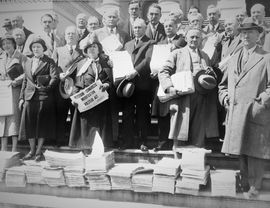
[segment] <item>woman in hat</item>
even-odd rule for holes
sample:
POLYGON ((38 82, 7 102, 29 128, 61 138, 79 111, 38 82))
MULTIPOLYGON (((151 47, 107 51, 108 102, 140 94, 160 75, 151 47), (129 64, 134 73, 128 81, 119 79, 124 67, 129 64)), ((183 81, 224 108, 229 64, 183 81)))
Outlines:
MULTIPOLYGON (((109 100, 106 100, 93 108, 84 112, 79 112, 77 108, 74 113, 71 129, 69 143, 70 146, 75 146, 82 149, 87 155, 92 147, 96 133, 98 132, 106 147, 112 146, 112 134, 110 113, 109 100)), ((86 57, 80 61, 77 66, 77 72, 75 82, 75 88, 74 93, 79 91, 89 86, 99 80, 102 82, 101 89, 104 91, 109 89, 111 85, 112 81, 112 69, 108 61, 108 57, 104 55, 102 47, 100 43, 91 39, 82 46, 83 53, 86 57)), ((76 103, 72 103, 76 106, 76 103)))
POLYGON ((0 42, 1 48, 5 53, 1 56, 0 63, 0 80, 1 84, 6 84, 12 88, 13 106, 13 113, 6 115, 0 115, 0 127, 1 147, 1 151, 7 151, 8 137, 12 137, 12 151, 16 151, 17 147, 17 141, 19 132, 20 118, 20 112, 18 106, 19 98, 23 76, 23 70, 22 66, 25 62, 27 58, 18 51, 14 49, 16 49, 16 43, 14 39, 11 35, 7 35, 2 38, 0 42))
POLYGON ((28 139, 30 146, 30 151, 24 158, 25 160, 34 159, 39 162, 42 158, 42 147, 45 139, 51 139, 55 137, 55 119, 54 92, 59 80, 59 74, 57 73, 56 66, 53 60, 44 54, 47 49, 46 45, 43 39, 37 36, 31 43, 29 47, 34 56, 25 63, 25 75, 20 96, 19 108, 23 108, 22 115, 19 138, 23 140, 28 139), (38 143, 36 149, 36 139, 38 143))

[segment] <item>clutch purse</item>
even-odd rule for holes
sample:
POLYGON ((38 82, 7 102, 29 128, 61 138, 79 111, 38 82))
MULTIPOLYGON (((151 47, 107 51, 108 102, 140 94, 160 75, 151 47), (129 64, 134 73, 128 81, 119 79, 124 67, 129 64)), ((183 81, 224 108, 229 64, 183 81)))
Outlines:
POLYGON ((22 74, 24 73, 22 65, 18 63, 13 64, 11 67, 9 67, 7 71, 7 75, 9 76, 11 80, 14 80, 22 74))
POLYGON ((51 78, 50 75, 40 75, 36 77, 37 82, 38 86, 42 86, 46 87, 49 83, 51 78))

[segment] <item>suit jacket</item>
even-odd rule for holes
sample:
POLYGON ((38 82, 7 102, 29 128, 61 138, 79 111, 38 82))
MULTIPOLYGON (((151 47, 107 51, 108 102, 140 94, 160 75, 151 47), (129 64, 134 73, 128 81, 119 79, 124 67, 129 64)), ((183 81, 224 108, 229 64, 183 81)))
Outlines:
POLYGON ((24 27, 23 26, 23 30, 25 34, 26 39, 25 40, 27 40, 27 39, 29 36, 29 35, 33 34, 33 32, 24 27))
POLYGON ((158 23, 158 24, 155 36, 154 35, 152 32, 150 24, 150 22, 147 26, 145 34, 147 37, 153 40, 155 40, 156 44, 157 43, 165 39, 166 38, 166 34, 164 28, 164 26, 160 23, 158 23))
POLYGON ((257 46, 253 53, 250 56, 246 64, 244 65, 242 60, 243 56, 243 48, 234 54, 234 55, 229 61, 222 80, 219 86, 219 97, 221 104, 224 104, 224 99, 228 98, 230 103, 227 114, 226 123, 226 130, 225 137, 222 149, 222 152, 236 155, 243 154, 258 158, 270 159, 270 127, 269 129, 270 121, 270 55, 265 52, 261 47, 257 46), (239 68, 242 71, 239 73, 239 68))
POLYGON ((133 64, 135 69, 139 74, 140 75, 135 77, 135 85, 137 89, 143 90, 147 90, 151 91, 151 81, 150 74, 151 72, 150 67, 150 63, 152 52, 152 47, 155 42, 144 35, 140 40, 136 46, 135 45, 135 39, 132 40, 126 43, 125 48, 131 56, 133 64))
POLYGON ((230 39, 229 39, 222 43, 222 48, 221 59, 222 59, 228 56, 229 55, 233 54, 239 46, 241 42, 241 40, 240 35, 236 35, 238 36, 235 36, 233 40, 232 40, 230 44, 230 39))
MULTIPOLYGON (((215 30, 217 33, 221 33, 225 31, 225 27, 220 23, 219 22, 217 28, 215 28, 215 30)), ((210 33, 211 31, 211 25, 209 24, 207 25, 205 25, 207 26, 202 29, 207 33, 210 33)))
POLYGON ((25 75, 22 86, 20 97, 20 99, 23 99, 29 101, 33 99, 36 100, 45 100, 53 96, 53 91, 57 85, 59 80, 59 75, 57 71, 56 66, 53 60, 47 56, 45 54, 40 60, 39 66, 38 67, 34 73, 33 75, 31 71, 32 66, 32 62, 33 58, 27 60, 25 64, 25 75))
MULTIPOLYGON (((185 47, 187 43, 186 44, 185 38, 181 35, 176 34, 173 39, 172 42, 175 46, 176 48, 180 48, 185 47)), ((158 43, 159 44, 168 44, 168 39, 166 36, 166 38, 158 43)))
MULTIPOLYGON (((107 37, 111 35, 109 32, 108 28, 107 27, 103 27, 98 29, 93 32, 91 37, 95 40, 99 40, 97 41, 102 42, 102 40, 103 40, 107 37)), ((118 36, 119 40, 123 46, 124 48, 125 43, 129 41, 130 40, 129 35, 125 32, 117 28, 116 29, 116 35, 118 36)))
POLYGON ((26 41, 25 46, 23 51, 23 55, 24 54, 28 56, 31 56, 32 54, 29 47, 31 43, 34 39, 36 36, 40 36, 45 42, 47 47, 47 51, 44 53, 48 56, 51 57, 54 49, 57 47, 60 47, 62 43, 61 39, 53 33, 53 46, 52 43, 51 38, 44 32, 40 32, 42 33, 32 34, 30 35, 26 41))

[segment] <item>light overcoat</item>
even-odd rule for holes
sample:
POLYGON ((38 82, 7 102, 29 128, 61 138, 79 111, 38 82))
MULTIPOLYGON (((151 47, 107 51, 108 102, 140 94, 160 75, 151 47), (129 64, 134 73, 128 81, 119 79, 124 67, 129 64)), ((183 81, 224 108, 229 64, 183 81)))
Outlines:
POLYGON ((243 154, 259 158, 270 159, 270 77, 270 56, 258 46, 250 56, 247 63, 244 66, 241 60, 243 55, 243 49, 239 50, 229 61, 222 80, 219 86, 219 98, 221 103, 224 104, 224 99, 228 97, 230 103, 226 120, 226 130, 225 137, 222 149, 223 153, 238 155, 243 154), (239 67, 243 70, 239 73, 239 67))

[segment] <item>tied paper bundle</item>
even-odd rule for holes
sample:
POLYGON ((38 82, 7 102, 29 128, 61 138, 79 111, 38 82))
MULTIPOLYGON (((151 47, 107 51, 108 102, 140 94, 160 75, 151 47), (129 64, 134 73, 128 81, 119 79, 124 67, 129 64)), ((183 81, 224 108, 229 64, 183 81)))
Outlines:
POLYGON ((26 185, 25 167, 25 166, 21 165, 23 166, 15 166, 7 169, 6 174, 5 182, 7 187, 25 187, 26 185))
POLYGON ((0 181, 3 181, 5 175, 6 169, 11 167, 21 165, 20 157, 20 153, 18 152, 12 152, 0 151, 0 181))
POLYGON ((75 166, 79 166, 83 168, 84 166, 85 155, 81 152, 77 153, 62 153, 46 150, 44 154, 45 158, 45 159, 50 167, 60 167, 75 166))
POLYGON ((36 162, 33 160, 26 160, 25 162, 24 160, 25 167, 25 171, 27 182, 27 183, 34 184, 47 184, 42 176, 42 174, 43 168, 47 166, 47 162, 46 161, 36 162))
POLYGON ((132 179, 131 179, 133 191, 138 192, 152 192, 153 180, 153 175, 154 165, 152 164, 141 164, 143 165, 143 169, 140 169, 134 172, 133 176, 132 174, 132 179))
POLYGON ((220 170, 211 171, 211 192, 212 196, 232 196, 232 197, 236 196, 236 171, 232 170, 226 170, 218 169, 220 170))
POLYGON ((107 174, 107 171, 90 171, 86 173, 86 178, 89 184, 90 188, 90 190, 111 190, 111 183, 110 178, 107 174))
POLYGON ((92 154, 85 158, 85 169, 87 173, 91 171, 107 171, 114 166, 115 162, 114 156, 114 152, 112 151, 108 152, 106 152, 101 155, 96 155, 92 154))
POLYGON ((154 174, 153 179, 153 184, 152 191, 155 192, 162 192, 174 194, 175 192, 175 182, 176 180, 174 176, 162 175, 154 174))
POLYGON ((121 164, 116 164, 108 173, 108 174, 111 178, 112 189, 115 190, 132 190, 131 178, 134 173, 135 172, 140 169, 143 169, 143 167, 141 164, 135 163, 119 163, 121 164))
POLYGON ((64 174, 66 181, 67 186, 72 187, 85 187, 86 185, 85 179, 84 176, 84 170, 83 168, 79 166, 79 167, 74 166, 72 167, 65 167, 64 170, 64 174))
POLYGON ((57 168, 45 167, 42 172, 42 176, 47 184, 52 187, 63 186, 67 185, 66 184, 64 175, 63 170, 62 168, 57 168))

